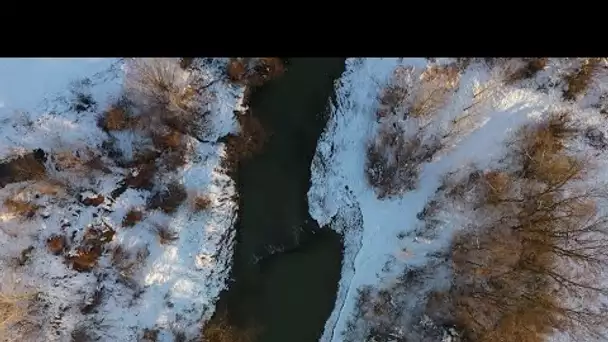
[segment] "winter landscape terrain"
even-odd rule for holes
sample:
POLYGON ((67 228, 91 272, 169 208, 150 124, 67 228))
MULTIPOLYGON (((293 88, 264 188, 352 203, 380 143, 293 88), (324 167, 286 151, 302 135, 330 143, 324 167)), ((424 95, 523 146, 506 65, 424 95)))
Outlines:
MULTIPOLYGON (((164 341, 192 338, 200 333, 200 320, 211 316, 214 302, 224 283, 231 255, 232 227, 236 213, 233 183, 220 164, 225 149, 219 138, 237 130, 234 112, 241 110, 243 88, 227 83, 220 77, 224 72, 217 60, 182 70, 178 59, 121 60, 97 59, 5 59, 0 62, 2 113, 0 152, 3 163, 0 175, 2 209, 0 226, 2 321, 11 325, 0 334, 5 341, 67 341, 71 340, 136 341, 141 338, 164 341), (198 120, 204 129, 186 134, 169 129, 168 115, 194 115, 187 120, 198 120), (148 84, 170 78, 167 101, 148 84), (19 320, 25 310, 27 319, 19 320)), ((175 121, 176 128, 188 128, 184 124, 175 121)))
MULTIPOLYGON (((0 341, 49 341, 272 342, 290 332, 293 341, 303 341, 316 334, 321 342, 500 341, 607 341, 606 255, 607 241, 608 62, 602 58, 348 58, 341 76, 314 75, 309 69, 326 62, 291 63, 277 58, 180 58, 68 59, 0 59, 0 341), (321 260, 340 244, 313 237, 315 230, 335 230, 342 238, 342 263, 321 260), (310 167, 310 188, 284 175, 294 165, 310 167), (258 179, 283 190, 240 192, 248 179, 258 179), (294 151, 305 151, 325 124, 312 159, 290 159, 294 151), (259 331, 241 326, 248 316, 265 315, 259 331), (308 113, 306 103, 328 104, 328 115, 308 113), (335 97, 296 85, 300 82, 334 89, 335 97), (290 97, 273 105, 248 100, 270 95, 290 97), (324 292, 335 292, 333 311, 324 318, 327 297, 324 292), (306 324, 326 319, 324 330, 311 333, 306 324), (215 306, 225 295, 231 311, 218 313, 215 306), (299 213, 300 201, 308 202, 308 217, 299 213), (299 290, 281 289, 266 283, 271 280, 282 286, 297 286, 299 290), (267 306, 267 310, 239 309, 241 305, 267 306), (339 278, 334 288, 318 281, 339 278), (262 133, 271 125, 286 132, 262 133), (267 164, 275 169, 251 171, 267 164), (299 108, 287 114, 289 102, 299 108), (243 164, 258 157, 261 163, 243 164)), ((342 72, 333 61, 324 66, 338 75, 342 72)))
POLYGON ((321 225, 330 224, 345 236, 345 258, 335 307, 325 326, 321 341, 535 341, 577 338, 604 341, 605 296, 605 207, 606 61, 602 59, 438 59, 408 58, 364 59, 347 59, 347 68, 337 88, 337 101, 332 107, 332 115, 317 148, 309 197, 310 213, 321 225))

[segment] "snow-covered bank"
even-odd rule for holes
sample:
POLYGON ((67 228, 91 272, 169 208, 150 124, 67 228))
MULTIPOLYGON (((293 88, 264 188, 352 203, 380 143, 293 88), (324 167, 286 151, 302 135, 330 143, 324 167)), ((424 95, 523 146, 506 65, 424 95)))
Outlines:
MULTIPOLYGON (((334 311, 328 320, 321 341, 341 341, 351 315, 356 309, 357 289, 364 285, 375 285, 393 275, 391 271, 426 264, 429 254, 446 246, 457 227, 444 227, 431 240, 419 234, 420 222, 417 215, 436 191, 444 174, 472 162, 482 169, 492 166, 503 154, 505 141, 515 129, 527 122, 541 118, 548 110, 571 109, 577 114, 579 120, 595 126, 605 134, 607 128, 600 120, 598 108, 590 108, 604 91, 603 84, 594 84, 587 95, 574 105, 563 101, 561 89, 546 86, 561 77, 561 73, 572 69, 572 61, 554 60, 532 80, 525 80, 523 85, 489 87, 470 122, 445 144, 443 149, 429 162, 422 165, 418 183, 415 189, 400 196, 381 200, 369 184, 365 174, 366 152, 370 140, 374 137, 378 123, 376 115, 380 93, 398 65, 413 66, 415 70, 424 69, 428 63, 426 59, 348 59, 346 70, 337 89, 337 102, 324 134, 320 139, 312 166, 312 184, 309 192, 310 214, 321 226, 332 222, 333 227, 345 234, 346 248, 339 291, 334 311), (392 264, 401 267, 385 267, 392 264)), ((487 86, 497 76, 481 65, 471 65, 460 77, 460 85, 447 105, 438 112, 433 122, 427 127, 426 135, 443 137, 474 101, 474 94, 480 94, 480 86, 487 86)), ((437 282, 427 286, 443 287, 439 276, 437 282)))
MULTIPOLYGON (((7 59, 0 61, 0 123, 0 161, 4 162, 38 148, 47 152, 47 171, 63 182, 54 182, 50 191, 48 182, 36 180, 9 184, 0 190, 0 201, 4 202, 9 198, 31 204, 37 209, 36 214, 28 218, 17 217, 6 208, 2 208, 0 226, 0 269, 3 276, 0 289, 3 295, 37 293, 42 309, 33 312, 29 323, 0 336, 1 340, 54 341, 70 341, 75 332, 85 333, 102 341, 138 341, 148 328, 148 338, 156 334, 158 341, 172 341, 183 335, 189 339, 200 334, 201 323, 212 315, 215 301, 226 280, 232 252, 233 230, 237 206, 234 200, 235 185, 219 164, 225 152, 224 145, 215 141, 238 128, 233 113, 240 110, 244 88, 227 83, 222 76, 227 61, 217 60, 196 70, 211 86, 206 90, 211 99, 208 107, 210 123, 204 141, 186 137, 190 154, 183 165, 158 177, 155 188, 151 190, 128 188, 113 199, 112 193, 133 170, 116 165, 101 150, 111 135, 119 152, 129 157, 143 138, 130 131, 105 133, 98 125, 98 115, 106 110, 121 94, 124 85, 122 61, 113 59, 7 59), (190 197, 203 194, 212 204, 203 211, 194 211, 188 200, 170 214, 157 210, 145 210, 143 220, 125 228, 122 220, 131 208, 143 209, 157 190, 161 190, 172 182, 182 184, 190 197), (103 252, 90 272, 79 272, 67 261, 78 253, 78 245, 91 245, 103 241, 103 252), (68 160, 91 154, 102 159, 105 171, 93 170, 77 171, 67 166, 57 167, 61 155, 68 160), (66 236, 65 246, 54 255, 49 250, 49 238, 66 236), (159 241, 158 226, 166 227, 175 234, 169 241, 159 241), (84 204, 81 197, 103 195, 102 204, 84 204), (82 95, 91 99, 84 108, 74 108, 74 98, 82 95)), ((189 72, 181 71, 185 80, 189 72)))

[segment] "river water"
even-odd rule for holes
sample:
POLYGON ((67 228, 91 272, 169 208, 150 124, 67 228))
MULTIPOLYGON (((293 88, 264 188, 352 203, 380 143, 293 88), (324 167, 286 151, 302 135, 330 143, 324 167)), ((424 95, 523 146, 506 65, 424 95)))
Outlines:
POLYGON ((239 166, 236 178, 240 203, 239 219, 236 225, 237 239, 229 289, 223 292, 217 306, 217 313, 227 312, 231 323, 241 327, 253 323, 260 329, 256 342, 315 342, 321 336, 325 322, 333 308, 341 269, 342 253, 342 238, 327 227, 319 228, 308 212, 307 192, 310 185, 310 166, 318 140, 328 119, 328 101, 334 96, 334 83, 344 70, 344 58, 294 58, 287 61, 285 74, 254 90, 249 101, 250 109, 270 134, 262 152, 239 166))

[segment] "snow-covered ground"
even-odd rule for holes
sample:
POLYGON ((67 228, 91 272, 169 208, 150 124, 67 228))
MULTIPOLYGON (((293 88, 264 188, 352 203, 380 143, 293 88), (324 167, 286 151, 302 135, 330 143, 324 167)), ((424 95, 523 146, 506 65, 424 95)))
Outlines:
MULTIPOLYGON (((48 184, 32 181, 8 184, 0 190, 0 203, 9 197, 33 203, 41 207, 31 219, 12 217, 5 207, 0 214, 0 289, 3 294, 37 293, 44 307, 36 312, 38 326, 20 329, 29 333, 20 337, 19 328, 2 334, 0 340, 41 341, 70 341, 74 330, 84 331, 102 341, 137 341, 146 329, 158 329, 158 341, 172 341, 182 333, 188 338, 199 335, 202 321, 212 316, 215 301, 228 273, 237 204, 233 201, 236 187, 219 164, 225 147, 215 140, 237 129, 233 111, 241 110, 243 89, 221 79, 208 89, 212 96, 210 107, 211 129, 204 143, 190 137, 188 143, 193 152, 184 166, 161 176, 156 185, 161 187, 173 180, 184 185, 189 195, 208 195, 212 204, 209 210, 194 212, 187 200, 171 215, 157 210, 146 212, 142 221, 129 228, 122 227, 122 220, 129 209, 144 207, 153 192, 129 188, 112 201, 110 194, 132 170, 119 167, 102 157, 111 172, 91 171, 70 173, 51 167, 51 160, 47 159, 47 170, 71 186, 48 191, 48 184), (106 232, 109 226, 116 232, 104 246, 104 251, 92 272, 77 272, 65 260, 65 255, 100 230, 106 232), (141 259, 128 276, 120 274, 110 252, 120 245, 127 255, 125 262, 141 259), (52 255, 46 245, 47 238, 58 235, 68 236, 68 251, 61 255, 52 255), (173 243, 161 244, 154 230, 155 224, 166 225, 178 235, 173 243), (92 195, 101 194, 105 199, 100 206, 87 206, 78 201, 84 188, 92 195), (93 303, 97 306, 88 312, 86 306, 93 303), (20 257, 23 265, 16 265, 20 257)), ((4 162, 40 147, 49 155, 100 154, 102 144, 109 136, 97 126, 97 116, 119 97, 124 86, 124 63, 121 59, 3 59, 0 63, 0 161, 4 162), (82 112, 75 111, 72 104, 75 94, 89 94, 97 103, 82 112)), ((140 138, 134 133, 112 133, 122 153, 127 155, 140 138)), ((210 81, 220 79, 222 60, 202 67, 203 77, 210 81)))
MULTIPOLYGON (((485 100, 476 108, 475 114, 431 161, 423 164, 416 189, 399 196, 380 200, 369 184, 364 173, 367 144, 374 135, 378 124, 376 113, 381 89, 386 85, 397 66, 413 66, 415 70, 425 70, 428 60, 421 58, 378 58, 362 59, 347 59, 346 70, 337 86, 337 101, 325 131, 320 140, 312 166, 312 184, 309 192, 310 214, 322 226, 329 223, 345 235, 345 258, 335 308, 327 322, 321 341, 340 342, 348 320, 356 308, 357 289, 364 285, 377 285, 391 276, 391 271, 384 268, 387 262, 413 267, 422 265, 428 261, 428 254, 446 246, 458 225, 447 225, 431 240, 416 236, 416 229, 422 225, 416 216, 434 194, 443 175, 473 161, 484 170, 503 155, 505 139, 523 123, 541 118, 548 110, 571 109, 587 124, 595 126, 605 134, 606 126, 596 105, 601 94, 605 93, 605 80, 595 82, 584 97, 574 104, 562 101, 561 87, 546 86, 574 67, 576 61, 551 59, 546 68, 533 79, 522 81, 519 85, 493 87, 480 97, 485 100)), ((447 105, 434 116, 434 122, 427 128, 427 137, 442 136, 473 101, 473 94, 478 93, 483 85, 491 85, 496 76, 480 64, 473 64, 461 75, 460 84, 447 105)), ((431 286, 443 286, 440 281, 431 286)))

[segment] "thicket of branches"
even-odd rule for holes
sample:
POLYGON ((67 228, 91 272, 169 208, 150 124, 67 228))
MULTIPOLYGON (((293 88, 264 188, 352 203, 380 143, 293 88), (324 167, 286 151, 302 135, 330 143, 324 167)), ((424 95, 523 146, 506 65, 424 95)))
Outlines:
POLYGON ((544 341, 552 333, 558 331, 583 339, 600 336, 606 327, 606 314, 597 306, 589 305, 607 294, 600 281, 600 277, 606 266, 608 218, 599 206, 607 195, 601 185, 591 185, 585 182, 592 169, 590 161, 576 156, 566 149, 566 140, 575 132, 570 126, 567 113, 553 114, 542 123, 522 127, 511 144, 510 165, 502 169, 459 173, 447 178, 442 190, 445 202, 459 203, 468 209, 461 214, 473 216, 454 239, 452 246, 453 285, 449 291, 434 294, 428 315, 438 322, 456 324, 471 341, 544 341))
POLYGON ((556 332, 569 335, 575 341, 589 341, 604 338, 608 317, 603 306, 608 292, 601 279, 607 265, 608 217, 602 207, 606 205, 606 185, 591 182, 595 171, 592 161, 567 146, 579 136, 580 131, 570 120, 570 112, 549 113, 541 122, 526 125, 516 132, 508 143, 508 153, 497 168, 483 170, 469 165, 446 175, 436 195, 419 216, 426 229, 436 229, 445 224, 460 227, 446 255, 430 256, 430 267, 407 271, 382 289, 366 288, 360 289, 358 309, 348 323, 344 338, 348 342, 372 338, 377 341, 438 341, 450 334, 456 341, 541 342, 556 332), (446 289, 428 292, 428 285, 445 266, 450 270, 446 289))
POLYGON ((376 190, 379 198, 396 195, 415 188, 417 183, 420 164, 430 160, 442 147, 442 136, 434 134, 429 129, 436 113, 443 108, 456 89, 460 76, 458 68, 452 65, 432 65, 421 73, 417 73, 411 68, 397 67, 388 85, 381 91, 378 101, 379 105, 376 113, 379 123, 377 134, 368 145, 365 169, 368 181, 376 190))

